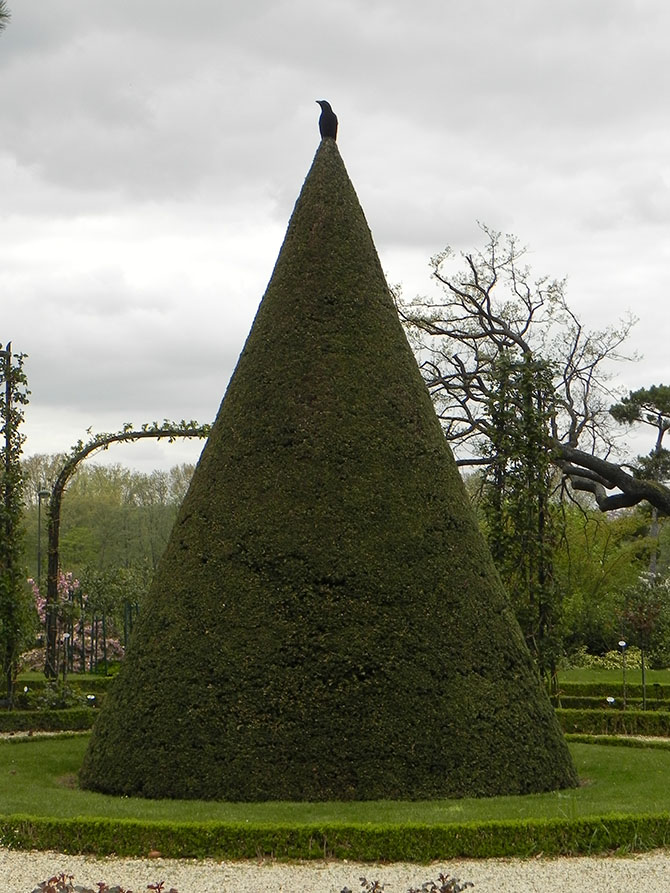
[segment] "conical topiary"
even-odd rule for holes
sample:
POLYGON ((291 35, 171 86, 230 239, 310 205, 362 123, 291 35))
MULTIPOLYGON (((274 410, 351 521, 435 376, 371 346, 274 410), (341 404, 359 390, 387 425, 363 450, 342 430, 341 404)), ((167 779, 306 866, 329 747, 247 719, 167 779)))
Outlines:
POLYGON ((333 139, 323 139, 298 200, 278 261, 140 616, 129 652, 95 727, 81 774, 83 786, 105 792, 146 796, 239 800, 408 799, 546 791, 577 783, 568 751, 484 542, 387 287, 366 221, 333 139))

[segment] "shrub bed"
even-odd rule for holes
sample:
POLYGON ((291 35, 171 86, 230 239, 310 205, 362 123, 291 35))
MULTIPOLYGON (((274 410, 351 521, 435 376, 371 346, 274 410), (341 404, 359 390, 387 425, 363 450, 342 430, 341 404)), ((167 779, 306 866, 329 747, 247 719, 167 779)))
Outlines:
MULTIPOLYGON (((106 692, 111 684, 114 680, 115 676, 104 676, 69 674, 67 677, 67 683, 68 687, 84 693, 95 693, 106 692)), ((20 676, 17 685, 18 694, 23 690, 24 686, 33 691, 41 691, 54 684, 58 685, 62 679, 51 680, 41 676, 34 678, 20 676)))
MULTIPOLYGON (((101 707, 106 697, 106 693, 78 693, 71 690, 64 692, 53 689, 44 689, 40 691, 19 692, 15 697, 13 703, 13 710, 28 712, 30 711, 41 712, 48 710, 59 710, 88 707, 101 707)), ((2 706, 7 706, 5 702, 2 706)))
POLYGON ((544 855, 577 855, 622 849, 640 851, 669 846, 670 842, 670 814, 651 816, 617 815, 578 819, 503 821, 437 825, 354 825, 336 824, 319 826, 223 823, 156 823, 126 820, 58 819, 24 816, 0 818, 0 845, 17 849, 53 850, 67 853, 145 857, 151 851, 158 851, 164 858, 199 858, 234 859, 269 858, 299 860, 332 858, 366 862, 389 861, 428 862, 462 857, 479 858, 544 855))
POLYGON ((561 709, 555 711, 564 732, 594 735, 602 734, 611 735, 634 735, 670 737, 670 712, 628 710, 624 711, 609 709, 592 710, 586 709, 561 709))

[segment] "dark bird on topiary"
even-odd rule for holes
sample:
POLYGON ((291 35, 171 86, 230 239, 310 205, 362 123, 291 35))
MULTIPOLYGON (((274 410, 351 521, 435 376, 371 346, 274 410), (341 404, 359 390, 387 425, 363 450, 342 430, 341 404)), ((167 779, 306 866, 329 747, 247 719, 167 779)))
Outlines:
POLYGON ((322 138, 331 138, 335 140, 337 139, 338 120, 328 101, 324 100, 316 100, 322 110, 319 120, 319 129, 322 138))

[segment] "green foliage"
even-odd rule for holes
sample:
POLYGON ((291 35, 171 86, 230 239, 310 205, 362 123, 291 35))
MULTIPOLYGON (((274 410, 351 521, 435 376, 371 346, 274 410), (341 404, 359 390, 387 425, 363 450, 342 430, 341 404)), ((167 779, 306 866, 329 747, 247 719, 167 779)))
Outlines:
POLYGON ((579 662, 580 648, 583 654, 599 655, 612 650, 622 635, 622 615, 626 590, 637 583, 639 576, 647 567, 649 556, 649 542, 646 536, 646 522, 637 511, 608 515, 592 511, 586 511, 576 506, 564 506, 562 510, 561 537, 553 557, 554 580, 562 593, 561 632, 570 665, 585 665, 579 662))
POLYGON ((610 409, 610 413, 619 423, 631 425, 638 422, 643 423, 662 431, 670 428, 670 386, 660 384, 632 391, 617 404, 613 405, 610 409))
POLYGON ((98 719, 81 774, 84 786, 101 792, 158 797, 258 800, 411 799, 547 790, 577 784, 569 755, 473 513, 415 360, 404 335, 363 214, 334 141, 323 140, 298 200, 276 267, 140 615, 126 659, 98 719))
POLYGON ((71 686, 60 682, 50 680, 44 688, 33 693, 24 691, 17 701, 17 706, 36 709, 63 709, 78 706, 86 706, 86 696, 71 686))
POLYGON ((77 706, 82 707, 98 707, 105 701, 105 692, 99 692, 95 693, 89 689, 84 689, 48 679, 48 684, 44 688, 24 691, 19 690, 15 697, 15 707, 21 710, 65 709, 77 706))
POLYGON ((23 408, 28 402, 27 378, 23 369, 25 355, 12 353, 11 344, 7 344, 4 350, 0 350, 0 510, 0 668, 6 683, 9 707, 12 703, 14 685, 21 653, 28 645, 35 626, 35 615, 27 585, 23 559, 22 502, 23 482, 20 458, 25 437, 19 431, 23 416, 23 408))
POLYGON ((490 365, 489 437, 483 450, 489 457, 483 509, 488 541, 496 565, 510 594, 516 615, 527 642, 542 674, 551 674, 554 670, 561 650, 558 626, 560 599, 553 575, 553 555, 556 543, 555 520, 557 512, 550 499, 554 475, 550 458, 550 422, 555 412, 552 372, 548 364, 527 353, 515 356, 502 350, 490 365))
MULTIPOLYGON (((131 569, 144 576, 142 587, 157 565, 163 552, 178 510, 193 472, 193 465, 178 465, 167 471, 157 470, 147 475, 118 464, 107 466, 92 464, 81 464, 69 482, 62 506, 60 530, 60 565, 70 569, 81 579, 85 571, 106 572, 113 576, 119 568, 122 574, 131 569)), ((37 531, 38 509, 36 494, 43 486, 50 490, 65 460, 63 456, 34 455, 24 459, 22 465, 26 482, 26 500, 25 519, 28 573, 36 580, 37 531)), ((42 530, 42 554, 44 559, 46 547, 46 532, 42 530)), ((42 505, 42 524, 46 513, 42 505)))
POLYGON ((81 588, 86 597, 85 609, 90 617, 100 617, 105 616, 107 625, 106 637, 124 641, 124 626, 128 606, 141 604, 151 579, 146 568, 122 567, 111 570, 96 570, 87 566, 80 575, 81 588))
MULTIPOLYGON (((611 650, 602 655, 593 655, 587 652, 584 646, 575 651, 571 656, 570 667, 611 670, 621 670, 623 661, 621 650, 611 650)), ((626 665, 628 669, 639 669, 642 663, 641 650, 633 645, 626 648, 626 665)))
POLYGON ((641 575, 636 584, 628 589, 625 594, 622 616, 626 638, 642 649, 650 666, 657 668, 670 666, 670 577, 663 578, 649 574, 641 575))
POLYGON ((665 448, 658 448, 648 455, 637 457, 637 466, 636 473, 640 478, 658 481, 667 480, 670 476, 670 451, 665 448))

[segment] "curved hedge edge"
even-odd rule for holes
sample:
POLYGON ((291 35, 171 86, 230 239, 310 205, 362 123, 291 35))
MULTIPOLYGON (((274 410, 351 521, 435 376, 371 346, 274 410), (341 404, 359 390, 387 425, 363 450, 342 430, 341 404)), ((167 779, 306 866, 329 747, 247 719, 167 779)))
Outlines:
POLYGON ((609 815, 579 819, 496 821, 442 825, 367 825, 345 824, 309 825, 280 825, 241 823, 170 823, 78 818, 68 819, 14 815, 0 819, 0 845, 14 849, 52 850, 65 853, 145 857, 153 850, 168 858, 209 858, 232 860, 271 858, 282 860, 343 859, 362 862, 428 862, 456 858, 476 858, 584 855, 618 850, 640 852, 670 846, 670 813, 654 815, 609 815))
POLYGON ((5 744, 23 744, 38 741, 43 741, 47 736, 51 740, 64 740, 74 738, 83 737, 91 734, 89 729, 81 730, 67 730, 51 732, 46 732, 38 731, 34 733, 30 732, 28 734, 18 733, 15 738, 11 732, 8 737, 0 737, 0 745, 5 744))
POLYGON ((0 712, 0 732, 25 731, 65 731, 90 730, 97 715, 96 709, 88 707, 55 710, 19 710, 4 712, 0 712))
POLYGON ((565 733, 566 740, 573 743, 596 744, 611 746, 618 746, 638 748, 666 749, 670 749, 670 739, 660 738, 646 738, 623 736, 601 735, 594 735, 575 733, 565 733))

